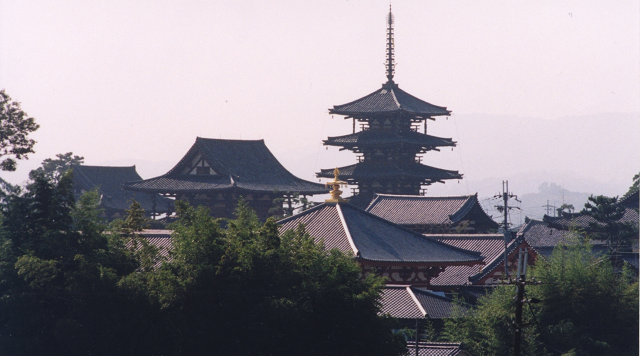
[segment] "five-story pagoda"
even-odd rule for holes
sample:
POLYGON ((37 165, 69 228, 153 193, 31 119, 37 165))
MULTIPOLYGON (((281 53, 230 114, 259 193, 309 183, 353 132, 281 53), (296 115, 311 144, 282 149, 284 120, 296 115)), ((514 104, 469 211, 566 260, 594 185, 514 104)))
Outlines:
MULTIPOLYGON (((386 74, 388 81, 378 90, 364 97, 343 105, 338 105, 329 110, 330 114, 342 115, 353 120, 353 133, 349 135, 330 137, 322 142, 328 146, 339 146, 357 153, 359 163, 339 168, 340 178, 357 187, 356 195, 350 199, 351 204, 365 208, 376 193, 410 195, 417 195, 423 192, 423 186, 449 179, 459 179, 463 176, 456 171, 440 169, 422 164, 420 154, 443 147, 457 145, 452 139, 432 136, 427 134, 427 120, 434 120, 438 116, 448 116, 451 112, 444 107, 434 105, 417 98, 400 89, 393 80, 394 68, 393 16, 390 10, 387 20, 386 74), (360 123, 361 131, 356 132, 356 120, 360 123), (418 132, 422 126, 424 132, 418 132)), ((333 168, 321 170, 316 176, 323 178, 333 178, 333 168)))

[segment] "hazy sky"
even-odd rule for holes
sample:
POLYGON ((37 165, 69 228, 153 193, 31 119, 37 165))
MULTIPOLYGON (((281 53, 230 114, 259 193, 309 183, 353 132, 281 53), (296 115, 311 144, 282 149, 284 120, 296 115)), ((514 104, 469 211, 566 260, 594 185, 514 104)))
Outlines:
MULTIPOLYGON (((98 1, 0 1, 0 85, 42 126, 33 136, 38 142, 29 161, 19 162, 19 172, 0 174, 10 182, 22 182, 43 159, 69 151, 85 156, 87 165, 136 165, 144 179, 164 173, 184 155, 197 136, 233 139, 262 139, 287 169, 310 181, 319 169, 354 163, 352 154, 321 146, 326 137, 351 133, 351 122, 327 115, 330 107, 352 101, 378 89, 384 81, 385 22, 389 1, 98 1)), ((423 162, 465 174, 464 182, 441 185, 432 192, 472 193, 484 189, 498 192, 500 180, 511 176, 513 189, 532 190, 545 180, 560 179, 559 185, 583 180, 588 184, 568 188, 602 187, 602 193, 622 194, 640 168, 639 121, 640 6, 637 1, 420 1, 394 1, 396 60, 396 82, 410 94, 453 111, 453 117, 430 122, 429 133, 454 139, 460 144, 453 152, 429 153, 423 162), (491 187, 475 186, 482 181, 491 187)))

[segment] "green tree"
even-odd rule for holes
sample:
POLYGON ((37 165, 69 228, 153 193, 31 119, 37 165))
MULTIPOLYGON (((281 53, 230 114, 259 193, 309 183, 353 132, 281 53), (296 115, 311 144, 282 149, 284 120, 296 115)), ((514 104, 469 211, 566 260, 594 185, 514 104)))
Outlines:
POLYGON ((623 198, 625 198, 638 191, 639 190, 640 174, 640 173, 636 174, 635 174, 632 179, 632 184, 629 188, 627 192, 624 194, 623 198))
POLYGON ((31 132, 35 131, 40 127, 35 122, 34 118, 28 116, 21 108, 20 103, 13 101, 9 95, 5 93, 5 90, 0 90, 0 157, 7 157, 0 161, 0 170, 5 171, 15 171, 17 165, 16 160, 23 159, 28 159, 28 154, 34 152, 33 147, 36 141, 27 137, 31 132))
POLYGON ((140 297, 120 282, 127 276, 133 274, 140 264, 124 247, 120 236, 104 233, 105 226, 99 218, 99 197, 96 191, 86 193, 76 204, 71 189, 71 177, 67 173, 57 183, 40 176, 26 186, 24 192, 9 195, 2 205, 2 223, 0 227, 0 326, 0 355, 87 355, 110 355, 133 351, 142 354, 155 349, 153 344, 143 347, 149 340, 148 330, 153 330, 153 326, 143 325, 152 320, 151 305, 146 297, 140 297))
POLYGON ((561 216, 563 212, 568 211, 566 212, 572 213, 574 210, 575 209, 573 205, 571 204, 567 204, 563 203, 560 207, 556 209, 558 213, 558 216, 561 216))
MULTIPOLYGON (((527 286, 525 299, 540 299, 541 303, 524 305, 524 320, 523 355, 561 354, 566 355, 638 355, 638 285, 628 272, 616 275, 609 260, 594 256, 588 241, 569 245, 557 246, 548 262, 539 258, 531 274, 543 284, 527 286)), ((466 317, 448 320, 444 333, 446 340, 463 342, 473 355, 504 355, 512 353, 513 335, 512 323, 515 313, 515 286, 499 286, 488 296, 481 298, 477 308, 466 317)))
POLYGON ((75 155, 71 151, 64 154, 56 154, 57 159, 48 158, 42 161, 42 166, 30 172, 30 178, 34 179, 36 175, 43 175, 47 178, 57 181, 74 165, 80 165, 84 163, 84 157, 75 155))
POLYGON ((174 354, 205 355, 214 350, 223 355, 272 354, 288 355, 300 353, 324 355, 397 355, 405 349, 402 337, 391 333, 393 320, 379 315, 379 294, 383 281, 376 277, 360 279, 360 269, 352 259, 336 250, 327 251, 307 234, 302 227, 279 235, 277 226, 272 218, 262 225, 253 211, 240 200, 236 213, 237 219, 229 221, 226 229, 221 228, 219 222, 211 218, 204 207, 194 208, 183 202, 175 202, 180 219, 174 226, 172 260, 164 264, 150 281, 152 294, 157 295, 169 322, 174 354))
POLYGON ((619 220, 625 215, 625 207, 620 205, 617 197, 608 197, 600 195, 601 196, 590 196, 581 213, 593 217, 596 221, 589 224, 588 228, 584 229, 584 233, 592 233, 596 239, 600 240, 607 241, 609 248, 612 253, 616 253, 620 251, 626 251, 630 249, 634 240, 638 240, 638 227, 637 223, 625 222, 619 220))

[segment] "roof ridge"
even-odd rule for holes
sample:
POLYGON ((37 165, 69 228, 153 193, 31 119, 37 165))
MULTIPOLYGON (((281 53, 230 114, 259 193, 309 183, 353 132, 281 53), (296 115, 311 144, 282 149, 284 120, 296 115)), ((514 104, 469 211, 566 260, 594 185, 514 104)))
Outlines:
POLYGON ((360 253, 357 247, 356 246, 354 241, 349 230, 348 224, 347 224, 341 209, 339 203, 336 203, 336 208, 340 220, 346 235, 348 241, 353 251, 355 256, 360 257, 360 253))
MULTIPOLYGON (((396 104, 398 108, 398 109, 402 110, 403 109, 402 106, 396 96, 394 91, 395 87, 394 89, 393 87, 389 89, 390 93, 396 104)), ((397 89, 397 86, 396 87, 397 89)))
POLYGON ((425 317, 428 315, 426 311, 420 302, 417 298, 412 289, 411 286, 406 286, 406 290, 417 306, 421 313, 422 313, 423 317, 425 317))
POLYGON ((396 194, 376 193, 376 195, 386 197, 412 198, 424 199, 441 198, 464 198, 468 199, 474 196, 475 195, 465 195, 437 196, 432 196, 416 195, 404 194, 402 195, 396 194))

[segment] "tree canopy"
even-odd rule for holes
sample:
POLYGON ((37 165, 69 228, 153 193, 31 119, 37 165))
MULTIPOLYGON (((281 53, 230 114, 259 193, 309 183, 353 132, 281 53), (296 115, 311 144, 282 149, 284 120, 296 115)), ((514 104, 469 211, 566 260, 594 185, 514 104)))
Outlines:
POLYGON ((20 103, 13 101, 9 95, 5 93, 5 90, 0 90, 0 159, 6 157, 0 161, 0 170, 5 171, 15 171, 17 165, 16 160, 23 159, 28 159, 28 154, 34 152, 33 147, 36 141, 27 137, 31 132, 35 131, 40 127, 35 122, 34 118, 28 116, 21 108, 20 103))
POLYGON ((57 159, 50 158, 44 159, 41 166, 30 172, 30 177, 35 179, 35 175, 43 175, 47 178, 58 181, 73 165, 79 165, 84 163, 84 157, 75 155, 71 151, 64 154, 56 154, 57 159))
MULTIPOLYGON (((526 286, 525 299, 539 299, 542 303, 525 305, 522 355, 638 355, 638 283, 629 272, 615 273, 610 260, 594 255, 588 242, 557 246, 548 262, 542 259, 537 261, 532 274, 543 284, 526 286)), ((470 312, 466 318, 448 320, 444 334, 449 341, 462 341, 474 356, 511 354, 514 335, 512 324, 515 312, 515 286, 499 286, 492 293, 480 300, 478 308, 470 312)))
POLYGON ((583 229, 583 233, 591 233, 597 239, 607 241, 611 252, 616 253, 622 251, 627 251, 631 248, 633 241, 638 239, 638 227, 637 223, 620 221, 625 213, 625 207, 620 204, 617 197, 608 197, 600 195, 601 196, 590 196, 581 213, 591 216, 597 222, 590 222, 588 228, 583 229))
POLYGON ((302 228, 280 235, 273 219, 261 224, 253 211, 240 201, 236 219, 227 221, 223 227, 202 208, 194 208, 183 202, 177 202, 180 219, 174 226, 169 255, 136 234, 147 224, 134 201, 126 219, 107 226, 100 218, 99 197, 96 191, 88 192, 75 202, 71 190, 71 175, 65 173, 57 182, 39 174, 23 191, 10 193, 1 205, 0 247, 0 354, 23 355, 107 355, 124 354, 147 355, 250 355, 286 354, 351 355, 398 355, 405 350, 404 338, 391 333, 394 319, 378 315, 381 279, 374 276, 362 280, 359 268, 352 258, 336 250, 328 251, 316 243, 302 228))

